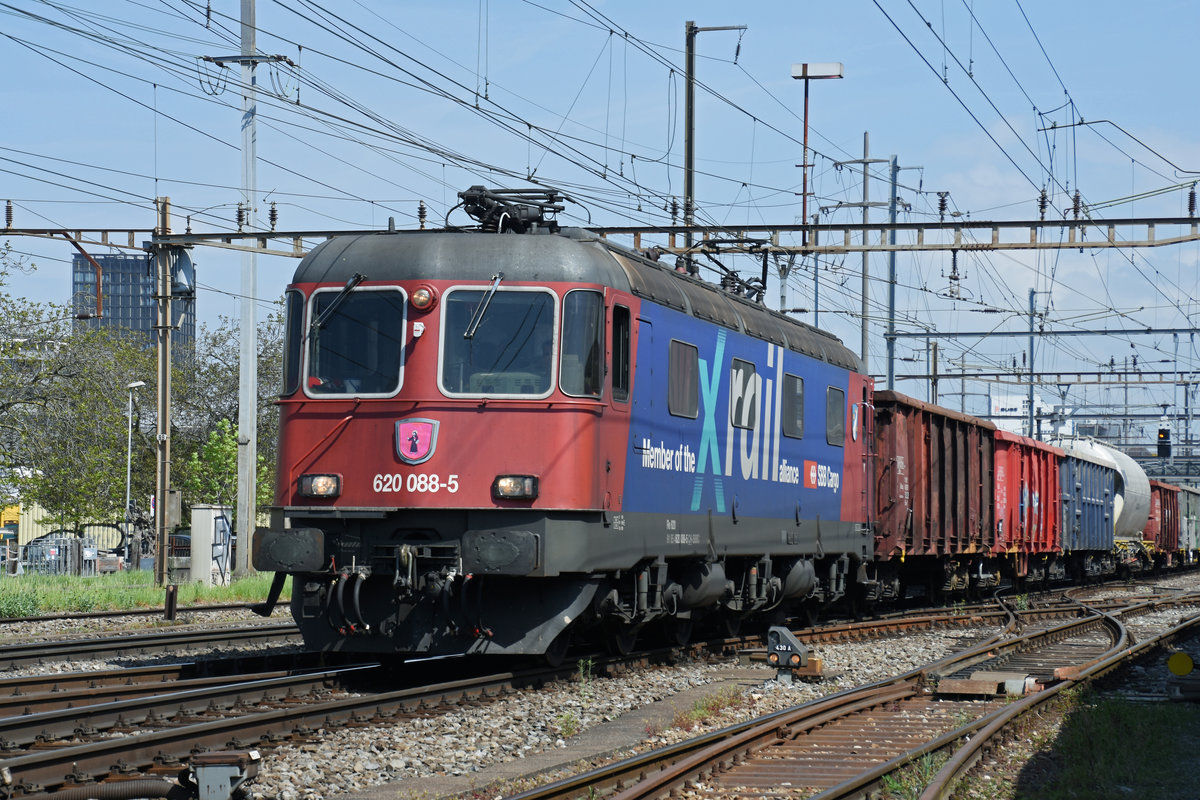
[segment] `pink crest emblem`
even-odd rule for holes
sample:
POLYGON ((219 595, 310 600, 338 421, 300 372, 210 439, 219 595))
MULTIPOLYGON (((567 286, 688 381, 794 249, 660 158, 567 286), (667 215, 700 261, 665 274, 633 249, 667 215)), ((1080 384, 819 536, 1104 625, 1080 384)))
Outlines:
POLYGON ((396 422, 396 451, 399 458, 405 463, 414 465, 423 463, 431 458, 436 448, 439 421, 425 418, 410 418, 396 422))

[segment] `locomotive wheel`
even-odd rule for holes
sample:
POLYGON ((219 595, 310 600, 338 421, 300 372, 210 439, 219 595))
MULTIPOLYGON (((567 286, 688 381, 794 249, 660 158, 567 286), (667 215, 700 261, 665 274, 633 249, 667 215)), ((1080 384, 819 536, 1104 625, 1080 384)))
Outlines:
POLYGON ((612 654, 621 656, 628 655, 633 649, 636 642, 638 630, 629 625, 619 625, 609 629, 605 638, 606 649, 612 654))
POLYGON ((803 602, 798 610, 798 614, 802 627, 811 628, 815 626, 819 619, 819 609, 815 603, 807 602, 803 602))
POLYGON ((548 666, 555 668, 561 666, 564 661, 572 640, 572 628, 568 627, 559 633, 547 648, 543 655, 543 657, 548 666))
POLYGON ((738 636, 740 632, 743 620, 743 616, 735 612, 727 611, 721 611, 718 616, 718 622, 720 633, 725 637, 730 638, 738 636))
POLYGON ((681 646, 687 645, 691 638, 693 630, 693 620, 690 618, 668 617, 663 626, 666 636, 667 641, 674 645, 681 646))

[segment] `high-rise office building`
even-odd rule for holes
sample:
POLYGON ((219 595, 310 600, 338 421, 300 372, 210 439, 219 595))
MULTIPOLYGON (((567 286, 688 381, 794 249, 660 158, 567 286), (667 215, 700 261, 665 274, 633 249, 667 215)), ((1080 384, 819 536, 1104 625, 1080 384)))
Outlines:
MULTIPOLYGON (((104 254, 93 256, 101 268, 102 312, 101 317, 76 321, 76 326, 102 327, 118 327, 145 336, 148 344, 154 344, 157 307, 155 299, 156 275, 154 262, 144 254, 104 254)), ((94 314, 96 307, 96 267, 80 254, 73 256, 72 309, 75 314, 94 314)), ((172 346, 178 358, 193 353, 196 330, 195 298, 177 299, 172 304, 173 325, 172 346)))

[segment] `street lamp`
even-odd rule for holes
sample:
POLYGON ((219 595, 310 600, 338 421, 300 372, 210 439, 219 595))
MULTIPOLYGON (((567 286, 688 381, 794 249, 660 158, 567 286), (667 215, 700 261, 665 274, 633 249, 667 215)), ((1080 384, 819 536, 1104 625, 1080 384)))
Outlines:
POLYGON ((145 386, 145 381, 135 381, 127 384, 128 398, 128 406, 127 417, 128 421, 127 434, 127 465, 125 503, 124 509, 125 525, 126 559, 127 569, 132 553, 129 535, 131 484, 131 468, 133 393, 135 389, 145 386))
MULTIPOLYGON (((842 62, 792 64, 792 78, 804 81, 803 141, 802 214, 802 245, 806 246, 808 242, 808 228, 809 222, 807 212, 808 188, 808 129, 809 83, 811 79, 839 79, 845 76, 842 62)), ((817 296, 818 291, 817 276, 818 272, 814 262, 814 316, 813 325, 817 326, 818 318, 817 296)), ((786 287, 786 275, 781 275, 781 284, 786 287)), ((781 293, 786 290, 781 287, 781 293)))

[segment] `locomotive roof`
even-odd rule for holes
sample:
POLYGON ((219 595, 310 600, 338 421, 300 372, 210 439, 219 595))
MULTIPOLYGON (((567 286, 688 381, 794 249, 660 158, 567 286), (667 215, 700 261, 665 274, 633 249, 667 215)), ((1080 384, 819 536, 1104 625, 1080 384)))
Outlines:
POLYGON ((834 336, 715 286, 682 274, 579 229, 567 229, 559 233, 501 234, 470 231, 416 231, 359 234, 334 237, 317 246, 297 266, 294 283, 344 283, 359 272, 368 282, 442 279, 487 282, 500 272, 513 282, 573 282, 597 284, 618 289, 850 370, 861 371, 861 361, 834 336))

